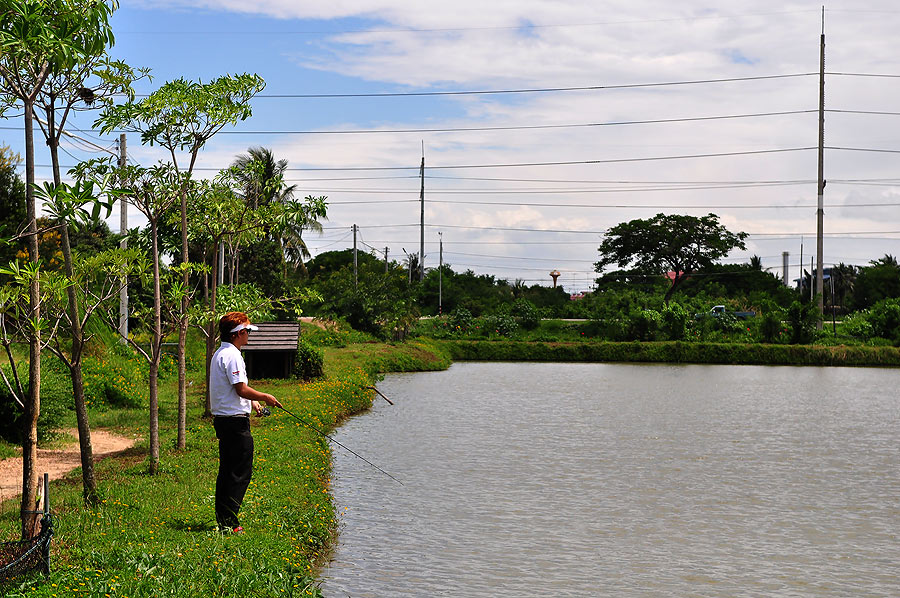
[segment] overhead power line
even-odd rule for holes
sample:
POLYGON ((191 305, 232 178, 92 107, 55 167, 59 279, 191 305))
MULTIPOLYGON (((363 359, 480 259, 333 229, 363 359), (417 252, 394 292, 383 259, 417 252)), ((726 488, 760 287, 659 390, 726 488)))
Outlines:
POLYGON ((677 123, 765 117, 817 113, 815 109, 801 110, 713 116, 603 122, 593 123, 577 123, 533 125, 485 126, 458 127, 422 128, 321 130, 235 130, 221 131, 220 134, 229 135, 331 135, 354 134, 387 134, 410 133, 453 132, 474 132, 520 130, 532 130, 574 128, 585 128, 632 125, 677 123))
MULTIPOLYGON (((292 94, 258 94, 253 98, 284 99, 376 98, 403 97, 482 95, 546 93, 627 89, 677 86, 753 81, 806 77, 819 74, 816 72, 755 76, 643 83, 561 87, 472 90, 402 92, 348 93, 292 94)), ((136 97, 145 97, 147 94, 140 94, 136 97)))
MULTIPOLYGON (((583 123, 571 123, 536 125, 467 126, 459 127, 410 128, 342 129, 319 130, 315 129, 301 130, 222 130, 219 135, 327 135, 372 134, 424 133, 441 132, 475 132, 521 130, 534 130, 572 128, 586 128, 637 125, 679 123, 779 116, 816 113, 815 109, 802 110, 780 111, 710 116, 669 118, 638 120, 583 123)), ((0 130, 22 130, 22 127, 0 127, 0 130)), ((114 130, 110 133, 124 133, 128 131, 114 130)))

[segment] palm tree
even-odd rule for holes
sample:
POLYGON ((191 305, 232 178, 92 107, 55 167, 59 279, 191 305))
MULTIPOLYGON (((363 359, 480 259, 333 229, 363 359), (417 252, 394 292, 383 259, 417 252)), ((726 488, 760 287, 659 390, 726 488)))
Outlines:
POLYGON ((284 265, 283 277, 287 279, 287 265, 291 264, 295 268, 304 268, 303 264, 304 260, 312 257, 302 236, 304 229, 322 233, 321 220, 327 220, 325 197, 307 196, 301 201, 295 199, 294 195, 298 185, 287 185, 283 179, 288 163, 286 159, 276 160, 271 149, 260 147, 251 147, 246 154, 239 155, 232 164, 241 188, 242 197, 254 208, 278 202, 284 206, 283 215, 275 225, 270 228, 270 233, 280 245, 284 265))
POLYGON ((260 147, 251 147, 246 154, 239 155, 232 164, 236 172, 238 181, 242 188, 243 197, 254 209, 258 207, 275 201, 283 203, 292 199, 296 190, 296 185, 287 186, 284 182, 284 176, 288 163, 286 159, 276 160, 271 149, 260 147))
POLYGON ((857 268, 852 265, 848 265, 841 262, 831 270, 834 278, 834 294, 843 310, 845 299, 848 294, 852 292, 857 274, 857 268))

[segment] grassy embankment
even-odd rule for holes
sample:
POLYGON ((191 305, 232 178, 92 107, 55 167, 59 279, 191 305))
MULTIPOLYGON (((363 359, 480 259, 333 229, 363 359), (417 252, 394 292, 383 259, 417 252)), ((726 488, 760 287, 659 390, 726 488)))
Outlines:
POLYGON ((715 343, 670 341, 666 342, 607 342, 603 341, 555 342, 445 340, 439 342, 454 360, 582 362, 644 362, 767 365, 862 366, 900 366, 900 347, 791 345, 772 345, 749 343, 715 343))
MULTIPOLYGON (((213 499, 217 461, 217 443, 211 423, 202 419, 202 374, 192 377, 187 451, 174 450, 175 381, 167 381, 161 389, 161 474, 147 475, 145 440, 121 458, 103 460, 96 468, 103 502, 94 508, 82 505, 80 471, 51 484, 51 501, 57 529, 52 546, 52 572, 48 580, 38 576, 0 587, 3 596, 53 597, 72 596, 111 597, 318 596, 314 576, 336 532, 337 515, 328 493, 332 459, 328 442, 280 412, 252 422, 256 448, 255 473, 240 515, 247 534, 225 537, 214 531, 213 499)), ((252 382, 253 386, 275 394, 290 410, 327 432, 343 419, 369 407, 374 393, 365 389, 379 371, 445 368, 450 361, 430 344, 413 342, 403 345, 353 344, 341 349, 326 349, 326 379, 304 385, 295 381, 252 382)), ((146 437, 146 409, 106 409, 91 412, 92 426, 146 437)), ((18 499, 5 501, 0 512, 0 536, 13 539, 18 533, 18 499)))

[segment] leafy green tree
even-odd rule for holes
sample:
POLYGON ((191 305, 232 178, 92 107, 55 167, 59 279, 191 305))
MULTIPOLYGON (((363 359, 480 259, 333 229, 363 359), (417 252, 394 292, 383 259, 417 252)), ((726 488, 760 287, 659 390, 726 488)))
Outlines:
POLYGON ((683 282, 681 292, 686 295, 695 296, 705 293, 711 296, 738 298, 738 297, 765 296, 771 298, 781 305, 787 305, 796 298, 796 294, 782 283, 779 278, 750 264, 712 264, 704 268, 689 279, 683 282))
POLYGON ((368 259, 359 259, 358 264, 358 277, 355 285, 352 270, 349 266, 319 274, 308 283, 323 298, 310 306, 314 314, 333 319, 345 319, 354 329, 375 334, 384 338, 399 338, 404 336, 409 327, 417 318, 419 313, 415 298, 415 287, 408 284, 407 274, 395 265, 385 274, 383 263, 370 255, 368 259))
MULTIPOLYGON (((85 343, 83 331, 87 322, 97 305, 84 306, 78 299, 78 280, 75 275, 74 259, 69 236, 69 229, 77 230, 79 225, 98 220, 104 208, 108 216, 112 206, 111 202, 101 202, 97 197, 103 193, 104 180, 100 188, 95 189, 94 181, 78 180, 74 185, 58 183, 45 183, 36 195, 44 201, 44 207, 50 218, 59 227, 65 274, 68 283, 65 287, 66 309, 62 312, 70 333, 69 351, 64 350, 59 342, 59 335, 55 335, 54 353, 63 361, 70 373, 78 429, 82 470, 84 500, 90 505, 99 501, 94 475, 92 443, 85 399, 84 385, 81 366, 85 343), (88 212, 87 207, 92 207, 92 212, 88 212)), ((123 262, 112 259, 113 266, 124 266, 123 262)), ((114 272, 115 280, 119 280, 121 275, 114 272)), ((103 296, 100 301, 105 301, 109 297, 103 296)), ((118 295, 118 286, 114 291, 118 295)))
MULTIPOLYGON (((327 219, 326 197, 307 196, 301 201, 295 198, 296 185, 287 185, 283 179, 288 163, 286 159, 276 160, 272 151, 262 147, 250 147, 247 154, 238 155, 231 167, 238 189, 245 202, 254 207, 278 204, 283 207, 278 218, 267 227, 268 240, 278 243, 281 259, 282 283, 287 284, 287 265, 291 265, 294 270, 303 266, 303 260, 312 257, 302 236, 305 230, 322 233, 321 221, 327 219)), ((265 244, 266 240, 260 239, 257 244, 265 244)), ((260 254, 260 248, 255 253, 260 254)))
MULTIPOLYGON (((116 198, 127 202, 143 214, 147 219, 150 232, 150 259, 151 277, 149 282, 153 298, 149 328, 151 339, 149 349, 142 347, 129 337, 128 341, 149 363, 149 407, 150 415, 149 438, 150 447, 149 470, 152 475, 158 473, 160 452, 159 439, 159 423, 158 382, 162 351, 162 343, 171 318, 164 318, 164 299, 171 299, 174 294, 181 305, 185 287, 171 286, 164 297, 163 290, 159 241, 159 224, 177 204, 181 190, 187 186, 188 175, 177 171, 172 164, 163 162, 157 166, 149 168, 131 165, 115 168, 105 159, 80 164, 76 173, 78 177, 100 179, 113 175, 118 182, 118 188, 112 192, 116 198)), ((178 268, 172 268, 175 273, 181 274, 178 268)))
MULTIPOLYGON (((98 44, 104 46, 111 45, 114 39, 109 22, 110 16, 118 5, 118 1, 78 0, 0 0, 0 111, 18 105, 23 109, 26 175, 26 225, 29 260, 38 265, 36 205, 33 189, 35 177, 34 120, 36 103, 49 78, 94 52, 98 44)), ((21 508, 23 538, 28 535, 36 491, 37 476, 35 469, 37 434, 37 420, 40 410, 40 356, 41 348, 40 325, 32 326, 29 338, 29 396, 25 408, 24 422, 28 429, 23 436, 23 488, 21 508)), ((40 320, 40 275, 30 277, 29 314, 38 324, 40 320)))
POLYGON ((691 275, 710 266, 736 248, 745 249, 744 239, 748 236, 745 232, 733 233, 720 224, 715 213, 703 217, 658 214, 651 219, 637 219, 614 226, 607 233, 599 248, 600 260, 594 265, 598 274, 614 263, 621 268, 633 266, 636 271, 646 275, 663 276, 671 272, 672 283, 664 298, 667 303, 674 292, 691 275))
POLYGON ((851 305, 856 310, 865 309, 874 305, 883 299, 900 297, 900 267, 893 256, 887 255, 877 260, 872 261, 869 266, 861 267, 857 273, 854 285, 851 305))
POLYGON ((252 115, 250 100, 266 86, 263 79, 257 75, 245 74, 239 75, 226 75, 205 83, 178 79, 167 83, 144 99, 107 107, 95 123, 105 134, 117 129, 139 133, 143 144, 158 145, 169 151, 173 170, 179 174, 187 174, 182 179, 182 185, 176 192, 180 202, 181 257, 184 295, 182 299, 179 322, 178 363, 178 430, 177 447, 183 449, 186 445, 186 371, 185 350, 189 318, 188 311, 190 280, 187 203, 191 175, 200 151, 212 137, 225 127, 247 119, 252 115), (187 154, 188 164, 183 169, 178 160, 179 151, 187 154))
POLYGON ((831 270, 834 282, 834 298, 843 312, 846 304, 847 295, 852 295, 858 271, 856 267, 852 265, 848 265, 841 262, 831 270))

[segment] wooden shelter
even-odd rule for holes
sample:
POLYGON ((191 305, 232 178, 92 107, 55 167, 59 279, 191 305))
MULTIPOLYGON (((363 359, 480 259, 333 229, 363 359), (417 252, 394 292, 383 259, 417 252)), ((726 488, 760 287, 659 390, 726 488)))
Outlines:
POLYGON ((293 368, 297 353, 300 331, 300 323, 296 321, 255 323, 259 330, 252 332, 247 343, 242 349, 249 379, 276 378, 291 378, 293 368))

